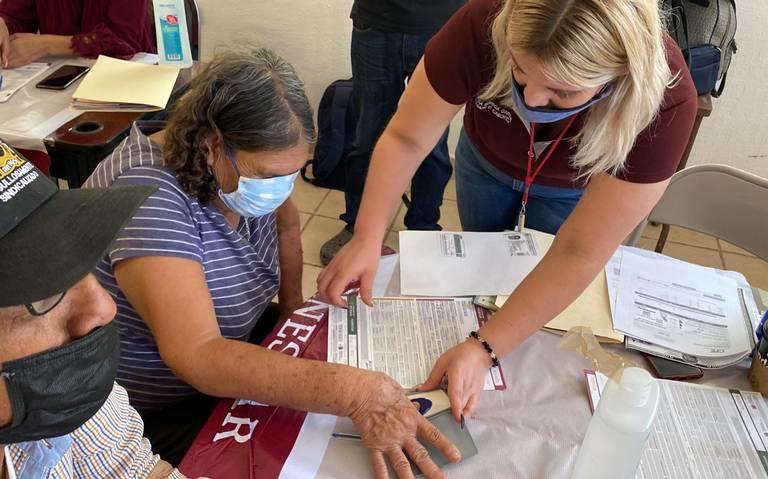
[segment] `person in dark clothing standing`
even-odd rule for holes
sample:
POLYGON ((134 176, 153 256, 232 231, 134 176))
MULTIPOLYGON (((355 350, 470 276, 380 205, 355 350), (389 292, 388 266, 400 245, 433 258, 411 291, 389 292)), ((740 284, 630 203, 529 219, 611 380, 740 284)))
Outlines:
MULTIPOLYGON (((351 52, 353 79, 352 97, 358 116, 356 135, 352 149, 345 160, 346 179, 345 196, 346 211, 340 218, 346 222, 345 228, 324 244, 321 250, 321 260, 326 266, 339 249, 351 239, 374 146, 396 109, 405 85, 422 56, 427 42, 467 0, 355 0, 351 14, 353 25, 351 52)), ((448 129, 418 169, 411 183, 411 204, 405 217, 406 228, 413 230, 438 230, 443 193, 452 173, 447 144, 448 129)))

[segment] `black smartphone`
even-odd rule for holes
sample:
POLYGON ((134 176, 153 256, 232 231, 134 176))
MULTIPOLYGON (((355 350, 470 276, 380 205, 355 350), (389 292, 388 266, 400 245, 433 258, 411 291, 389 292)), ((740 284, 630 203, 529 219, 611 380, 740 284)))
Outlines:
POLYGON ((59 90, 65 89, 86 73, 89 69, 89 67, 74 65, 64 65, 59 68, 47 76, 47 77, 36 84, 36 88, 59 90))
POLYGON ((657 377, 662 379, 679 380, 687 380, 698 379, 703 376, 703 370, 697 367, 646 354, 646 358, 655 372, 657 377))

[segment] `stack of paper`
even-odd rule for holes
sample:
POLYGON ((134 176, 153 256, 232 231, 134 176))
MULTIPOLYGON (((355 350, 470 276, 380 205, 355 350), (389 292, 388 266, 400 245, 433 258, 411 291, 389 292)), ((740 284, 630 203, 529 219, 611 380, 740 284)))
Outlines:
POLYGON ((621 247, 605 268, 614 328, 626 335, 626 347, 704 368, 722 368, 739 362, 749 355, 755 344, 755 331, 760 320, 752 290, 742 274, 735 272, 718 270, 688 263, 641 249, 621 247))
MULTIPOLYGON (((661 397, 658 413, 634 479, 719 479, 727 477, 745 479, 768 479, 768 401, 760 393, 726 389, 659 379, 661 397)), ((608 380, 606 376, 590 371, 586 371, 591 408, 595 411, 608 380)))
POLYGON ((100 56, 73 95, 72 108, 77 110, 98 111, 131 111, 140 112, 155 111, 164 109, 173 90, 179 71, 177 67, 150 65, 116 59, 104 56, 100 56))
MULTIPOLYGON (((624 343, 624 335, 614 330, 609 302, 606 276, 603 270, 596 277, 575 301, 556 317, 546 324, 544 329, 559 334, 569 331, 572 327, 581 326, 590 327, 600 342, 609 343, 624 343)), ((479 297, 474 298, 476 303, 493 311, 500 309, 505 303, 508 297, 507 295, 497 295, 499 296, 479 297)), ((536 240, 539 256, 544 256, 551 246, 555 236, 537 231, 531 231, 536 240)))

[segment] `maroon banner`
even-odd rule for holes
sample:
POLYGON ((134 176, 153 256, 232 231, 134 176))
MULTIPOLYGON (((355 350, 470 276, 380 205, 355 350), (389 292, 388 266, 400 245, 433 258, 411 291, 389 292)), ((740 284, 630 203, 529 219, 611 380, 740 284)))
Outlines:
MULTIPOLYGON (((225 399, 218 404, 184 458, 179 468, 189 478, 206 477, 213 479, 248 479, 277 478, 294 445, 307 413, 284 408, 279 408, 260 404, 254 401, 225 399)), ((313 297, 277 327, 261 344, 267 348, 297 357, 326 361, 328 305, 313 297)), ((275 381, 282 380, 276 376, 275 381)))
MULTIPOLYGON (((247 400, 222 399, 217 406, 185 456, 179 468, 189 478, 205 477, 212 479, 277 479, 295 443, 306 416, 305 412, 270 406, 247 400)), ((297 357, 325 361, 327 357, 327 335, 328 305, 315 297, 305 303, 286 320, 279 324, 262 343, 264 347, 297 357)), ((480 324, 484 324, 491 315, 486 309, 476 307, 480 324)), ((354 283, 349 286, 347 293, 355 292, 359 284, 354 283)), ((382 254, 390 254, 392 250, 384 250, 382 254)), ((275 377, 274 381, 282 381, 281 377, 275 377)))

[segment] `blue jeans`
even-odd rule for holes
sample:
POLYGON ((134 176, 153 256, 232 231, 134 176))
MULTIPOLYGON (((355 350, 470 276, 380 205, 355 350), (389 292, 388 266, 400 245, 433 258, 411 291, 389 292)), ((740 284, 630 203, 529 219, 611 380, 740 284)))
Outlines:
MULTIPOLYGON (((358 212, 374 146, 396 109, 404 88, 404 81, 411 76, 422 56, 431 34, 408 34, 379 31, 358 23, 352 32, 351 53, 353 80, 352 100, 358 113, 356 136, 352 148, 345 161, 346 186, 345 191, 346 212, 340 218, 350 225, 354 225, 358 212)), ((439 229, 440 208, 445 188, 452 174, 452 168, 449 159, 446 130, 434 149, 424 160, 411 181, 411 205, 405 217, 405 224, 408 229, 423 230, 439 229)))
MULTIPOLYGON (((521 206, 524 182, 513 178, 494 167, 480 154, 462 129, 456 152, 456 180, 458 208, 462 227, 465 231, 492 232, 513 229, 516 225, 521 206)), ((556 234, 561 225, 574 209, 583 193, 583 189, 553 187, 533 184, 530 189, 528 203, 526 207, 525 227, 549 233, 556 234)))

